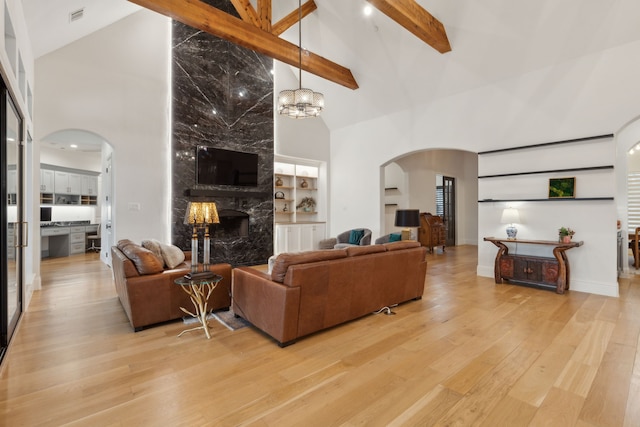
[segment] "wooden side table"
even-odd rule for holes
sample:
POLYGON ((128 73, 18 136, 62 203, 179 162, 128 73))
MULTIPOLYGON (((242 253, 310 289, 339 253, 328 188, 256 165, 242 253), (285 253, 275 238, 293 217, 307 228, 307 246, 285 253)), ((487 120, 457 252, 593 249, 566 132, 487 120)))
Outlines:
POLYGON ((207 321, 208 309, 208 299, 217 285, 224 277, 211 273, 210 277, 205 277, 191 278, 183 277, 173 280, 175 284, 181 286, 182 290, 188 294, 195 308, 194 313, 182 307, 179 308, 184 312, 198 319, 200 326, 188 329, 181 332, 178 337, 187 332, 203 329, 207 338, 211 338, 207 321))
POLYGON ((584 241, 565 243, 553 241, 537 240, 526 240, 518 239, 514 240, 485 237, 483 241, 489 241, 498 247, 494 269, 495 283, 501 283, 505 280, 555 289, 557 293, 562 294, 569 289, 570 279, 570 269, 568 259, 565 253, 569 249, 582 246, 584 241), (553 254, 556 259, 527 255, 510 255, 506 243, 553 246, 553 254))

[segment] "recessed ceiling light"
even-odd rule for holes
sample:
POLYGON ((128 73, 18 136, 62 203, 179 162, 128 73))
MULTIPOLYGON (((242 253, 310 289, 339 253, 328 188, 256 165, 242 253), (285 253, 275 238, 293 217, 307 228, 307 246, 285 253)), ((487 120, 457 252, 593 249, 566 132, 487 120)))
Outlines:
POLYGON ((73 148, 74 149, 79 147, 75 144, 70 144, 70 148, 73 148))
POLYGON ((368 4, 364 6, 363 12, 365 16, 370 16, 372 14, 373 10, 372 6, 368 4))

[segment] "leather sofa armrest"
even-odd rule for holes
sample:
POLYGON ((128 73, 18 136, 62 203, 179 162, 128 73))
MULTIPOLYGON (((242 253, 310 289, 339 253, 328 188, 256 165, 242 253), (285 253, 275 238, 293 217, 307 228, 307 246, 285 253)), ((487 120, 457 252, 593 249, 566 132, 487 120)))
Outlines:
POLYGON ((297 337, 300 289, 291 287, 272 281, 268 274, 249 267, 238 267, 233 270, 232 297, 232 305, 234 313, 242 317, 277 340, 281 346, 289 344, 297 337))

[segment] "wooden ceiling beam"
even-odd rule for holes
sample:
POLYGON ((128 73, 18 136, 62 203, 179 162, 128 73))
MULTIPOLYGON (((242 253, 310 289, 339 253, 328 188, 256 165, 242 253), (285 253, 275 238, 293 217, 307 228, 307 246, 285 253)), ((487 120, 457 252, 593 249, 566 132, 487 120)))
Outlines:
POLYGON ((271 0, 258 0, 258 7, 260 22, 261 23, 260 28, 265 31, 271 32, 272 26, 272 4, 271 0))
POLYGON ((372 5, 409 31, 441 53, 445 53, 451 51, 451 47, 443 24, 413 0, 366 0, 372 5))
POLYGON ((243 21, 250 23, 257 27, 261 27, 260 19, 256 11, 251 4, 249 0, 231 0, 232 4, 243 21))
MULTIPOLYGON (((263 54, 293 66, 299 67, 299 47, 253 25, 197 0, 128 0, 131 2, 169 17, 184 24, 203 31, 236 44, 263 54)), ((313 74, 351 89, 357 89, 358 85, 350 70, 320 56, 310 53, 302 55, 301 69, 313 74)))
MULTIPOLYGON (((299 13, 298 8, 287 15, 275 24, 272 27, 271 33, 275 35, 279 35, 286 31, 287 29, 296 24, 299 20, 299 13)), ((301 10, 302 18, 310 14, 318 8, 314 0, 309 0, 301 6, 301 10)))

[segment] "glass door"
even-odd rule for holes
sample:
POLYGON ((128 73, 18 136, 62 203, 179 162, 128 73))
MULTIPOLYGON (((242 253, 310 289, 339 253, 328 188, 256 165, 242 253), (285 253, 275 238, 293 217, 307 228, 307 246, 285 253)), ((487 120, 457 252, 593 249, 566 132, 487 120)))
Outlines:
POLYGON ((5 202, 2 212, 2 244, 5 249, 2 259, 2 282, 0 290, 0 357, 4 354, 16 326, 22 310, 22 267, 23 257, 22 246, 26 239, 26 229, 23 220, 22 190, 23 186, 22 171, 22 153, 21 134, 22 122, 4 85, 1 94, 0 112, 2 164, 2 182, 7 184, 2 186, 2 194, 5 202))

